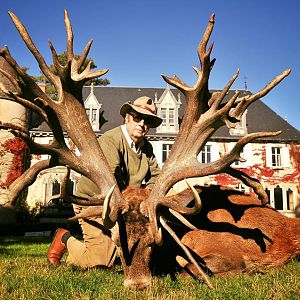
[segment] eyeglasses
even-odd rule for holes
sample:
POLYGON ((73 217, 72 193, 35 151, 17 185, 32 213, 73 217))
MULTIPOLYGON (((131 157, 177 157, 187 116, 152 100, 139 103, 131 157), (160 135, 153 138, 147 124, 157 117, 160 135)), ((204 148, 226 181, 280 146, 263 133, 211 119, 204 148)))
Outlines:
POLYGON ((144 120, 144 123, 145 125, 151 127, 149 126, 153 123, 153 119, 150 117, 146 117, 148 116, 144 115, 134 112, 128 112, 129 115, 132 116, 134 122, 138 123, 142 120, 144 120))

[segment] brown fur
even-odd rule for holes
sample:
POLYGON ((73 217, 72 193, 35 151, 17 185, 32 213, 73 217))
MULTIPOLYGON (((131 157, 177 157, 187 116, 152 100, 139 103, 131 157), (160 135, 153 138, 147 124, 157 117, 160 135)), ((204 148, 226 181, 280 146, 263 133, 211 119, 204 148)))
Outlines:
POLYGON ((300 220, 286 217, 281 214, 270 206, 262 207, 256 196, 245 195, 236 191, 218 187, 203 188, 202 194, 200 193, 203 203, 203 209, 194 221, 200 229, 196 231, 190 231, 183 236, 182 242, 187 246, 205 262, 205 266, 214 274, 225 274, 258 271, 268 267, 279 267, 292 258, 300 255, 300 220))
MULTIPOLYGON (((293 257, 300 255, 300 220, 288 218, 284 216, 271 207, 262 207, 256 196, 251 196, 232 190, 215 186, 211 187, 198 187, 203 205, 201 212, 197 215, 189 218, 190 222, 197 226, 198 230, 181 232, 180 227, 173 226, 173 228, 182 239, 182 241, 191 251, 200 264, 213 274, 228 274, 260 270, 267 267, 276 267, 283 264, 293 257)), ((149 221, 147 208, 149 204, 146 200, 150 192, 146 189, 141 189, 130 187, 123 192, 126 203, 122 209, 119 233, 116 240, 124 270, 125 280, 125 285, 133 287, 144 288, 149 286, 151 282, 150 264, 153 254, 154 238, 149 221)), ((165 233, 163 248, 156 252, 160 261, 170 265, 174 265, 176 253, 173 249, 178 248, 165 233)), ((182 195, 185 200, 192 199, 190 191, 185 191, 182 195)), ((186 267, 195 274, 194 267, 190 264, 186 267)), ((154 269, 158 269, 157 263, 157 260, 154 264, 154 269)))
POLYGON ((125 286, 137 288, 147 288, 151 283, 151 275, 149 267, 152 249, 154 242, 154 237, 151 231, 150 226, 146 201, 150 193, 149 189, 142 189, 134 187, 129 187, 122 193, 125 199, 125 203, 122 208, 121 216, 119 223, 119 234, 115 235, 114 239, 118 248, 125 276, 124 283, 125 286))

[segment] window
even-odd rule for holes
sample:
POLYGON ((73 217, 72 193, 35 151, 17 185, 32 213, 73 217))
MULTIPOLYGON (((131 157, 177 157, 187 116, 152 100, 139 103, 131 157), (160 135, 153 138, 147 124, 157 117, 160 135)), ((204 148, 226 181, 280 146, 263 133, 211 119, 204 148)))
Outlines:
POLYGON ((294 201, 293 196, 293 192, 290 188, 286 191, 287 205, 287 210, 293 210, 294 208, 294 201))
POLYGON ((165 162, 168 157, 169 154, 172 148, 172 144, 163 144, 162 151, 162 162, 165 162))
POLYGON ((290 157, 290 150, 288 145, 280 144, 267 144, 266 147, 266 166, 272 168, 286 168, 290 167, 291 162, 290 157))
POLYGON ((270 198, 271 194, 269 189, 267 188, 266 187, 265 191, 267 195, 269 200, 270 200, 270 198))
MULTIPOLYGON (((52 184, 52 194, 51 196, 59 195, 61 191, 61 184, 57 181, 59 180, 55 180, 52 184)), ((56 206, 61 204, 62 200, 60 199, 53 199, 52 198, 50 206, 51 205, 52 206, 56 206)))
POLYGON ((281 160, 281 148, 279 147, 273 147, 271 148, 272 158, 272 166, 275 167, 280 167, 282 165, 281 160))
POLYGON ((59 182, 56 180, 55 180, 52 185, 52 196, 59 194, 60 194, 60 190, 61 186, 59 182))
POLYGON ((171 108, 169 110, 169 125, 171 126, 175 126, 175 109, 171 108))
POLYGON ((235 124, 235 126, 229 130, 230 134, 231 135, 235 135, 240 136, 238 135, 243 135, 247 134, 247 120, 246 122, 247 109, 242 116, 241 120, 235 124))
POLYGON ((245 192, 246 190, 245 186, 242 184, 237 184, 235 188, 240 191, 245 192))
POLYGON ((203 149, 201 150, 200 155, 200 162, 203 163, 207 163, 211 162, 211 145, 205 145, 203 149))
POLYGON ((165 108, 161 108, 161 117, 163 121, 162 120, 162 124, 164 127, 167 123, 167 109, 165 108))
POLYGON ((274 190, 275 209, 279 210, 283 210, 283 193, 282 189, 278 184, 274 190))
POLYGON ((91 121, 92 123, 96 123, 97 115, 97 110, 96 109, 92 109, 91 121))
POLYGON ((175 109, 173 108, 161 108, 160 113, 160 117, 162 118, 163 122, 162 121, 162 126, 175 126, 175 109))

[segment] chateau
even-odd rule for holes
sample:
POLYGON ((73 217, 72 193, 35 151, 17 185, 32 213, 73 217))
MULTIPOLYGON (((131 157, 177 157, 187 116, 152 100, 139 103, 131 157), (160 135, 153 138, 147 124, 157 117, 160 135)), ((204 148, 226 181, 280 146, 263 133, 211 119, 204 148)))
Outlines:
MULTIPOLYGON (((245 162, 235 162, 233 167, 241 169, 252 177, 257 178, 262 184, 269 196, 271 206, 288 216, 294 217, 294 210, 299 201, 300 187, 300 132, 279 116, 261 101, 259 100, 250 106, 244 114, 241 122, 233 130, 223 127, 215 133, 198 156, 198 160, 203 163, 207 163, 216 160, 230 150, 238 139, 242 136, 252 132, 267 131, 283 131, 280 135, 257 140, 246 145, 241 154, 245 162)), ((185 104, 184 96, 176 90, 171 89, 167 84, 166 88, 119 87, 87 86, 83 88, 83 95, 86 111, 96 135, 99 136, 106 131, 123 123, 123 120, 119 113, 119 109, 124 102, 135 99, 144 95, 151 97, 155 102, 158 115, 164 120, 158 128, 149 130, 148 139, 153 146, 158 163, 161 167, 167 158, 178 132, 185 104)), ((38 175, 37 180, 29 187, 27 195, 27 204, 32 207, 38 204, 42 207, 50 206, 55 204, 49 202, 50 197, 59 192, 61 180, 65 170, 64 166, 43 171, 38 175)), ((189 179, 192 184, 209 185, 209 184, 226 185, 249 193, 253 192, 236 179, 225 174, 218 174, 209 177, 189 179)), ((34 141, 45 144, 51 142, 52 134, 46 123, 39 124, 33 116, 30 121, 31 125, 30 134, 34 141)), ((77 182, 80 175, 72 171, 70 183, 75 191, 77 182)), ((43 155, 31 155, 31 165, 42 159, 48 158, 43 155)), ((74 147, 66 135, 66 140, 70 148, 74 147)), ((1 174, 0 183, 6 180, 1 174)), ((240 91, 240 93, 251 94, 247 91, 240 91)), ((235 92, 231 90, 227 98, 235 92)), ((174 187, 180 189, 180 183, 174 187)), ((2 196, 6 192, 2 188, 2 196)), ((58 202, 54 205, 59 206, 58 202)))

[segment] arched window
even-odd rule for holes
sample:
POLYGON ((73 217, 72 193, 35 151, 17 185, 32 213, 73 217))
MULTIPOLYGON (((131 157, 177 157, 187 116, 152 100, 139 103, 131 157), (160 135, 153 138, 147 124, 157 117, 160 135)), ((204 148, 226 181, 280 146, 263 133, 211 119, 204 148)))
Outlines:
POLYGON ((293 192, 290 188, 286 191, 287 205, 287 210, 293 210, 294 208, 294 203, 293 192))
POLYGON ((52 196, 55 195, 59 194, 60 192, 61 185, 60 184, 56 179, 52 184, 52 196))
POLYGON ((70 193, 73 193, 74 189, 74 182, 70 179, 69 178, 67 185, 68 183, 68 189, 70 193))
POLYGON ((270 202, 270 191, 267 187, 265 190, 265 191, 268 197, 268 198, 270 202))
POLYGON ((279 210, 283 210, 283 196, 282 187, 281 189, 279 185, 278 184, 274 190, 275 209, 279 210))

